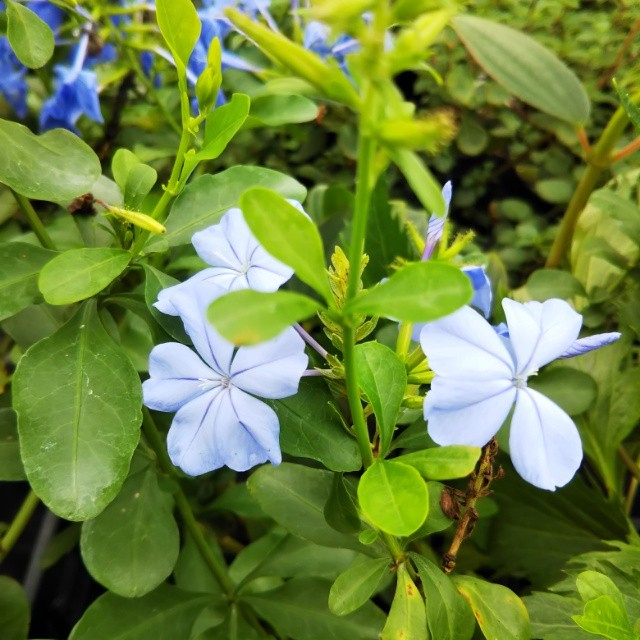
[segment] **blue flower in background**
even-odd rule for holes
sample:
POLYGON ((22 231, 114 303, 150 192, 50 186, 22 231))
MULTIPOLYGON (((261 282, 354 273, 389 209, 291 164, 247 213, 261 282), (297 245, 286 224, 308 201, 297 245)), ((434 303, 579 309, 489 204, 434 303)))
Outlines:
POLYGON ((103 122, 99 101, 97 76, 94 71, 83 68, 87 59, 88 39, 88 34, 84 33, 74 51, 72 65, 57 65, 54 70, 56 77, 55 89, 54 93, 43 105, 40 115, 40 129, 44 131, 54 128, 59 127, 68 129, 79 135, 79 132, 75 125, 81 115, 85 115, 92 120, 99 123, 103 122))
POLYGON ((19 62, 12 49, 6 37, 0 37, 0 92, 5 99, 11 106, 15 112, 20 118, 24 118, 27 114, 27 106, 26 99, 28 88, 26 80, 27 68, 19 62))
POLYGON ((422 260, 429 260, 442 236, 449 211, 450 204, 452 197, 452 184, 449 180, 444 186, 441 193, 445 203, 445 212, 443 216, 439 216, 432 214, 428 223, 427 235, 422 260))
POLYGON ((303 341, 293 329, 287 329, 275 339, 259 345, 234 349, 233 345, 220 337, 207 321, 206 310, 213 299, 227 291, 219 288, 215 291, 186 287, 174 294, 172 304, 180 316, 197 353, 180 343, 159 344, 151 350, 149 366, 150 379, 143 383, 144 404, 153 410, 176 413, 167 437, 168 451, 173 463, 189 475, 198 475, 226 466, 237 471, 243 471, 268 460, 274 464, 281 463, 278 417, 272 408, 257 398, 276 399, 288 397, 297 392, 300 379, 308 363, 303 341))
MULTIPOLYGON (((249 288, 263 292, 274 292, 292 277, 293 270, 273 257, 261 246, 248 227, 239 208, 234 208, 227 211, 219 223, 194 234, 192 242, 198 254, 211 268, 202 270, 185 282, 161 291, 155 306, 163 313, 176 316, 178 312, 173 302, 174 295, 188 287, 216 291, 219 287, 229 291, 249 288)), ((302 211, 302 207, 297 201, 288 201, 302 211)))
POLYGON ((346 35, 341 35, 336 37, 332 37, 330 28, 326 25, 317 21, 310 21, 306 24, 303 39, 303 46, 324 59, 331 58, 335 60, 345 73, 349 73, 346 67, 346 55, 357 51, 360 47, 359 40, 346 35))
POLYGON ((54 33, 58 31, 65 18, 65 12, 57 6, 46 0, 38 0, 27 3, 26 6, 40 17, 51 28, 54 33))
MULTIPOLYGON (((527 386, 527 378, 536 374, 540 367, 566 354, 576 343, 583 319, 564 300, 552 299, 545 302, 520 303, 504 298, 503 304, 508 326, 508 337, 499 335, 483 317, 468 306, 446 317, 424 326, 420 338, 422 347, 436 376, 425 399, 424 410, 430 436, 437 444, 483 446, 498 432, 515 403, 510 429, 509 446, 511 458, 517 471, 525 480, 538 487, 550 490, 563 486, 573 477, 582 460, 582 445, 577 429, 571 418, 557 405, 545 396, 527 386)), ((611 336, 598 344, 592 343, 593 349, 608 343, 611 336)))

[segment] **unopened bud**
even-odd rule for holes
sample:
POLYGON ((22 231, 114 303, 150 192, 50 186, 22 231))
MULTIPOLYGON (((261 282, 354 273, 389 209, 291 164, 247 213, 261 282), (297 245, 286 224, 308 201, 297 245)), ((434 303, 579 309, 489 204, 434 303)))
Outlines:
POLYGON ((166 228, 153 218, 146 214, 139 212, 120 208, 120 207, 111 206, 108 208, 108 212, 138 227, 152 232, 158 234, 162 234, 166 233, 166 228))
POLYGON ((206 115, 212 110, 215 105, 220 87, 222 78, 221 74, 215 68, 208 65, 198 78, 196 83, 195 92, 199 109, 201 114, 206 115))
POLYGON ((457 129, 453 115, 447 111, 439 111, 421 119, 408 120, 404 119, 385 121, 378 127, 378 134, 382 142, 389 146, 420 150, 434 153, 452 140, 456 133, 457 129))

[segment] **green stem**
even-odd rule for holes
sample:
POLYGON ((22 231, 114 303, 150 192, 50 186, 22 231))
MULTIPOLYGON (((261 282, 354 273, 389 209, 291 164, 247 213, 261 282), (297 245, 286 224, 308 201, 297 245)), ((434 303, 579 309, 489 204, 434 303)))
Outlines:
POLYGON ((39 499, 31 489, 28 494, 15 517, 7 530, 0 540, 0 563, 4 560, 19 538, 29 521, 39 503, 39 499))
POLYGON ((412 339, 413 323, 407 322, 401 322, 396 345, 396 352, 401 359, 405 360, 407 356, 410 344, 412 339))
POLYGON ((19 206, 26 218, 31 228, 42 245, 44 247, 51 250, 58 251, 55 244, 49 235, 46 229, 32 205, 30 200, 24 196, 11 189, 11 191, 19 206))
POLYGON ((408 357, 406 361, 406 367, 407 371, 411 371, 420 365, 425 359, 425 355, 421 347, 417 347, 408 357))
POLYGON ((546 268, 557 268, 570 247, 574 231, 580 216, 591 194, 595 188, 602 171, 611 164, 611 155, 613 150, 629 121, 628 117, 624 109, 619 108, 614 114, 605 128, 592 153, 588 160, 588 165, 582 176, 566 210, 546 262, 546 268))

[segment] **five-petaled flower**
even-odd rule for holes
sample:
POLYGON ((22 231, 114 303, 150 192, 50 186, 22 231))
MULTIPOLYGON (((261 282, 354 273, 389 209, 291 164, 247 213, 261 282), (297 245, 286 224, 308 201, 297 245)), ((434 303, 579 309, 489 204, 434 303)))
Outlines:
MULTIPOLYGON (((248 288, 263 292, 274 292, 292 277, 293 270, 268 254, 251 232, 245 221, 241 210, 237 208, 228 210, 219 223, 193 235, 192 242, 198 254, 210 267, 199 272, 185 282, 166 289, 160 292, 156 306, 161 312, 171 315, 178 315, 172 301, 174 295, 186 287, 216 291, 218 287, 231 291, 248 288)), ((296 201, 288 200, 301 210, 301 205, 296 201)))
POLYGON ((235 348, 231 343, 221 338, 206 320, 206 310, 215 297, 227 292, 223 289, 205 291, 196 287, 184 287, 172 296, 172 304, 182 320, 197 353, 185 345, 177 343, 160 344, 151 351, 149 365, 150 378, 143 383, 144 402, 150 409, 176 413, 168 435, 167 445, 171 461, 186 473, 195 476, 226 466, 237 471, 243 471, 268 460, 274 464, 281 463, 278 418, 272 407, 257 398, 281 399, 295 394, 308 361, 303 341, 292 328, 287 329, 275 339, 255 346, 235 348))
POLYGON ((509 449, 512 461, 517 471, 525 480, 538 487, 551 490, 565 485, 573 477, 582 460, 582 447, 578 430, 570 417, 557 405, 545 396, 527 386, 527 379, 554 359, 580 354, 618 339, 621 334, 607 334, 589 339, 577 340, 583 318, 563 300, 553 299, 543 302, 520 303, 504 298, 503 306, 508 326, 508 335, 499 335, 485 319, 470 307, 465 307, 452 314, 425 326, 421 334, 421 345, 436 376, 423 405, 430 436, 440 445, 460 445, 483 446, 497 433, 515 404, 510 426, 509 449))

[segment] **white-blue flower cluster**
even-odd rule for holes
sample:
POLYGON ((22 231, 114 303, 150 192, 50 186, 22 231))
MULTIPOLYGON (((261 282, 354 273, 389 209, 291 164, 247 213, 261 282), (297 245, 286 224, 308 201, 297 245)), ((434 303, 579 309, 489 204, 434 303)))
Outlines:
POLYGON ((145 406, 159 411, 176 412, 168 436, 168 452, 173 463, 189 475, 198 475, 226 466, 242 472, 267 460, 278 465, 282 458, 279 441, 279 421, 273 409, 260 399, 281 399, 295 394, 308 362, 304 342, 295 329, 289 328, 273 340, 258 345, 236 349, 213 329, 206 317, 208 306, 218 297, 232 290, 251 288, 260 291, 275 291, 292 276, 292 270, 269 255, 251 233, 239 209, 230 209, 220 223, 195 234, 192 241, 199 255, 211 265, 185 282, 162 291, 156 305, 162 312, 180 317, 195 349, 176 343, 159 344, 151 351, 149 366, 150 377, 143 385, 145 406))

